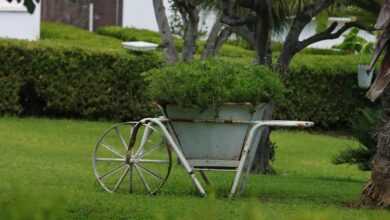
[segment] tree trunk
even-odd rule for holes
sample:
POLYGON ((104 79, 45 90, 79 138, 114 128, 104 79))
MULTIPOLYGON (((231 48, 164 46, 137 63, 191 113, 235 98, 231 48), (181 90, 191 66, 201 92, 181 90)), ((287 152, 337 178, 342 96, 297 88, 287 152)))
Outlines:
POLYGON ((297 16, 294 20, 289 31, 283 46, 283 48, 277 62, 277 70, 281 73, 286 73, 290 64, 292 59, 298 51, 299 37, 303 30, 306 25, 311 21, 311 17, 305 16, 297 16))
POLYGON ((153 0, 153 3, 156 19, 158 26, 161 38, 161 45, 164 49, 165 56, 168 63, 176 63, 178 60, 178 56, 175 45, 173 36, 171 31, 163 2, 163 0, 153 0))
POLYGON ((277 64, 277 71, 283 74, 287 73, 289 67, 292 60, 296 53, 294 49, 294 45, 286 45, 291 43, 287 41, 285 41, 285 44, 281 53, 280 54, 277 64))
POLYGON ((271 66, 272 62, 272 57, 271 60, 269 56, 269 52, 271 49, 271 38, 272 24, 271 5, 266 4, 259 9, 260 10, 257 14, 256 24, 255 31, 255 40, 256 59, 256 63, 262 65, 266 65, 271 66))
POLYGON ((207 59, 208 57, 213 56, 215 50, 216 42, 218 38, 220 32, 223 27, 223 25, 218 18, 217 19, 213 25, 209 35, 202 53, 202 59, 207 59))
MULTIPOLYGON (((251 168, 251 173, 260 174, 258 173, 265 174, 273 173, 273 169, 270 163, 270 162, 272 155, 272 151, 271 147, 272 147, 270 140, 271 129, 268 127, 264 127, 266 128, 262 128, 263 132, 256 152, 255 155, 254 161, 251 168)), ((272 115, 273 107, 272 105, 268 105, 265 109, 264 116, 262 120, 272 120, 272 115)))
POLYGON ((231 28, 229 27, 224 27, 223 23, 218 19, 213 26, 210 33, 203 51, 202 54, 202 58, 203 60, 216 55, 224 43, 228 40, 232 33, 231 28))
POLYGON ((223 29, 218 37, 218 38, 215 45, 215 49, 213 55, 214 56, 216 55, 226 41, 228 40, 232 33, 232 31, 230 27, 227 27, 223 29))
POLYGON ((198 36, 198 35, 199 14, 198 12, 192 14, 194 16, 188 15, 184 22, 185 27, 184 28, 184 43, 183 47, 182 56, 183 61, 187 62, 192 60, 194 55, 196 51, 196 43, 198 36))
POLYGON ((255 37, 256 41, 255 46, 256 54, 256 58, 255 63, 257 64, 264 65, 268 65, 273 61, 267 59, 270 46, 270 36, 269 38, 270 31, 264 21, 264 19, 260 18, 257 25, 256 30, 255 37))
POLYGON ((384 92, 382 98, 382 105, 384 109, 381 122, 377 134, 378 143, 377 146, 377 151, 372 163, 372 168, 371 179, 364 188, 362 193, 361 200, 361 206, 390 208, 390 87, 387 87, 384 92))

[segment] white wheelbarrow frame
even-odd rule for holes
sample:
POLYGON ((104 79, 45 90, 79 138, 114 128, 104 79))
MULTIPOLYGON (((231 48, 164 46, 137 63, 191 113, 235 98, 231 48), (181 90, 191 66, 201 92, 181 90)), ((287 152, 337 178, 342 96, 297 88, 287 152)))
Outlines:
MULTIPOLYGON (((247 137, 242 147, 241 155, 237 164, 232 166, 230 163, 228 169, 216 169, 205 167, 194 167, 186 157, 182 150, 183 149, 171 125, 174 119, 170 119, 164 116, 157 118, 145 118, 138 122, 127 122, 130 124, 147 125, 143 137, 146 137, 145 133, 148 133, 149 125, 155 125, 160 129, 167 142, 169 150, 175 153, 180 163, 191 178, 193 184, 201 196, 206 196, 206 191, 202 184, 194 172, 199 171, 202 177, 207 184, 209 182, 204 172, 208 170, 221 171, 231 171, 236 172, 229 195, 230 198, 236 195, 240 186, 240 182, 242 177, 245 172, 245 165, 248 159, 249 152, 251 152, 253 146, 253 142, 258 131, 264 127, 299 127, 304 128, 313 126, 314 122, 298 121, 268 120, 269 121, 229 121, 230 124, 245 124, 250 126, 247 137)), ((131 164, 143 160, 131 157, 127 158, 121 157, 118 159, 111 159, 125 163, 125 172, 120 177, 118 181, 115 185, 114 189, 108 189, 102 180, 103 176, 97 171, 96 166, 97 161, 106 159, 97 158, 96 153, 96 147, 93 160, 94 173, 98 181, 105 190, 109 192, 114 192, 120 185, 132 166, 131 164)), ((139 170, 137 170, 146 189, 152 194, 158 191, 152 191, 139 170)), ((209 120, 198 120, 193 123, 226 123, 226 122, 218 120, 211 121, 209 120)), ((119 133, 117 129, 116 131, 125 148, 129 145, 119 133)), ((121 156, 121 155, 106 145, 105 147, 115 154, 121 156)), ((162 182, 161 187, 165 182, 169 175, 171 164, 169 170, 164 182, 162 182)), ((146 142, 145 138, 142 138, 141 145, 146 142)), ((155 163, 162 163, 162 161, 157 161, 156 159, 155 163)), ((137 164, 134 165, 137 169, 137 164)), ((153 174, 152 172, 148 171, 149 173, 153 174)), ((115 170, 111 172, 116 172, 115 170)))

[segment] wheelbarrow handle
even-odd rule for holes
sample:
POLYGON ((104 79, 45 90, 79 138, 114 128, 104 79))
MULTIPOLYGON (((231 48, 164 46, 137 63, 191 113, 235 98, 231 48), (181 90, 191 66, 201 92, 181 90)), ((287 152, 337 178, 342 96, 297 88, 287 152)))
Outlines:
POLYGON ((280 127, 298 127, 305 128, 312 127, 314 126, 314 122, 306 121, 294 121, 276 120, 269 120, 267 121, 257 121, 253 123, 257 124, 261 124, 261 126, 280 127))

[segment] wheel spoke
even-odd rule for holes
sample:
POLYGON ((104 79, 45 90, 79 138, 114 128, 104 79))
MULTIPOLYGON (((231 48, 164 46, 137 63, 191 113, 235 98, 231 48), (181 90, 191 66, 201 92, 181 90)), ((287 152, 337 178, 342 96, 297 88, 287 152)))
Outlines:
POLYGON ((96 158, 96 161, 103 161, 118 162, 125 162, 125 159, 123 158, 96 158))
POLYGON ((128 150, 128 144, 126 142, 124 138, 120 132, 118 127, 115 127, 115 131, 117 135, 120 139, 120 140, 126 151, 128 150))
POLYGON ((152 193, 151 189, 146 180, 142 172, 139 168, 137 164, 135 164, 135 168, 137 172, 145 187, 149 192, 150 193, 152 193))
POLYGON ((140 145, 135 155, 139 155, 139 154, 143 153, 143 149, 147 141, 147 140, 152 132, 153 130, 148 126, 146 126, 142 137, 140 145))
POLYGON ((123 181, 127 174, 129 170, 129 166, 127 166, 117 182, 113 190, 114 192, 118 189, 120 185, 123 181))
POLYGON ((108 177, 116 173, 120 170, 126 165, 124 164, 121 165, 111 170, 105 174, 101 176, 97 177, 101 180, 106 177, 108 177))
POLYGON ((164 164, 168 164, 169 162, 169 160, 161 160, 145 159, 140 159, 136 162, 143 163, 149 163, 164 164))
POLYGON ((141 191, 152 195, 159 191, 166 181, 171 169, 171 152, 164 142, 164 135, 154 126, 153 122, 141 123, 137 122, 135 127, 126 123, 118 124, 105 131, 105 132, 95 147, 93 165, 95 175, 97 180, 104 189, 109 192, 117 192, 122 190, 126 184, 126 190, 132 193, 137 191, 141 191), (167 151, 160 151, 159 149, 167 151))
POLYGON ((102 146, 117 156, 121 158, 124 158, 124 155, 121 154, 115 150, 110 146, 103 143, 101 143, 102 146))
POLYGON ((142 158, 150 154, 161 147, 161 145, 156 145, 151 147, 153 148, 145 152, 141 152, 143 153, 140 155, 134 155, 140 158, 142 158))
POLYGON ((160 175, 157 174, 153 171, 139 164, 137 165, 151 175, 160 180, 164 180, 163 179, 160 175))
POLYGON ((132 164, 130 164, 129 177, 129 193, 132 193, 133 191, 133 177, 134 165, 132 164))

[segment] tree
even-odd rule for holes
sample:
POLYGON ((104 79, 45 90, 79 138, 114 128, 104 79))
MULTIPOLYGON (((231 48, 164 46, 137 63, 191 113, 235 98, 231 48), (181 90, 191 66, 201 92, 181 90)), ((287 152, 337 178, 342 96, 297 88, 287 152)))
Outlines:
POLYGON ((163 0, 153 0, 153 3, 156 19, 158 26, 161 38, 162 46, 164 49, 165 56, 168 63, 174 63, 178 61, 178 56, 175 45, 174 40, 174 38, 171 31, 166 13, 166 10, 163 3, 163 0))
MULTIPOLYGON (((183 47, 181 57, 183 61, 188 62, 192 60, 196 52, 197 42, 200 35, 199 31, 200 15, 200 10, 213 10, 218 8, 220 4, 217 0, 171 0, 172 8, 177 11, 180 16, 181 25, 183 34, 183 47)), ((173 34, 171 30, 174 29, 169 24, 163 0, 153 0, 156 19, 160 32, 166 58, 168 63, 176 63, 179 59, 178 53, 175 46, 173 34)), ((212 28, 203 50, 202 59, 206 59, 209 57, 214 56, 231 34, 232 33, 230 28, 225 26, 221 21, 220 13, 212 27, 212 28)))
POLYGON ((286 72, 291 61, 294 56, 305 48, 320 41, 326 40, 337 39, 344 33, 351 28, 354 27, 367 30, 369 29, 359 21, 353 21, 345 23, 343 26, 339 27, 338 23, 334 22, 325 29, 308 38, 303 40, 299 40, 299 37, 306 25, 315 17, 325 10, 329 8, 337 3, 345 5, 355 5, 361 7, 366 6, 363 3, 371 2, 371 6, 365 9, 378 10, 378 5, 374 0, 352 2, 346 1, 324 0, 319 0, 315 1, 306 1, 306 4, 302 4, 300 0, 295 10, 295 18, 294 18, 286 39, 280 56, 279 57, 277 62, 278 68, 281 72, 286 72))
POLYGON ((229 39, 233 32, 232 28, 226 25, 222 22, 223 15, 221 12, 221 6, 220 2, 211 2, 211 7, 210 5, 207 9, 217 13, 217 17, 211 29, 205 45, 202 54, 202 59, 207 59, 207 58, 215 56, 224 43, 229 39))
POLYGON ((223 4, 223 15, 222 22, 232 27, 235 32, 249 42, 256 51, 256 64, 266 64, 270 65, 272 61, 270 54, 271 36, 273 25, 272 0, 226 0, 222 0, 223 4), (238 7, 243 8, 247 13, 239 15, 235 13, 238 7))
POLYGON ((376 78, 367 95, 370 100, 374 101, 381 96, 381 100, 383 111, 377 132, 377 149, 372 164, 372 168, 371 179, 366 185, 362 193, 361 200, 361 204, 364 206, 385 207, 390 208, 390 107, 390 88, 388 85, 390 81, 389 75, 390 73, 390 48, 388 44, 390 41, 390 0, 385 0, 376 24, 376 28, 384 30, 382 34, 379 36, 376 49, 370 68, 372 69, 383 51, 385 53, 379 73, 376 78))
MULTIPOLYGON (((198 38, 199 12, 202 1, 198 0, 190 1, 192 0, 172 0, 173 5, 179 12, 183 21, 184 27, 184 34, 183 38, 184 42, 182 53, 182 57, 183 61, 191 61, 196 51, 196 42, 198 38)), ((170 63, 174 63, 178 61, 178 57, 174 42, 174 38, 170 27, 166 13, 165 7, 162 0, 153 0, 154 9, 156 18, 161 36, 162 42, 167 60, 170 63)))
POLYGON ((279 26, 291 21, 291 26, 289 30, 276 66, 281 73, 286 73, 289 65, 294 56, 305 48, 313 44, 324 40, 335 39, 341 36, 344 32, 353 27, 368 29, 358 21, 349 22, 340 27, 336 21, 323 30, 304 40, 300 40, 299 37, 303 31, 304 27, 314 18, 332 7, 339 6, 348 6, 353 5, 357 7, 366 7, 373 11, 378 10, 378 3, 374 0, 360 0, 356 1, 340 0, 254 0, 222 0, 224 4, 224 15, 223 22, 233 27, 236 33, 246 39, 255 49, 257 54, 256 63, 271 65, 272 63, 270 48, 271 42, 270 35, 274 26, 279 26), (243 15, 233 13, 238 8, 246 9, 247 13, 243 15), (370 5, 367 7, 368 1, 370 5))

